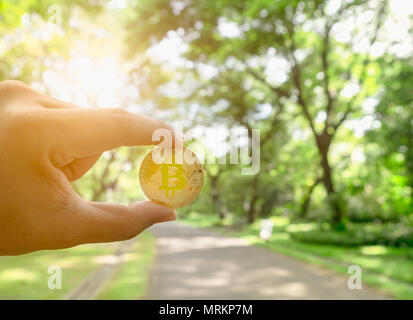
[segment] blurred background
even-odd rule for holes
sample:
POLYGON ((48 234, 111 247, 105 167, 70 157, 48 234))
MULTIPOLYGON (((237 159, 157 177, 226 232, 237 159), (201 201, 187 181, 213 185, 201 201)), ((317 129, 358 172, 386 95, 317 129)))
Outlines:
MULTIPOLYGON (((179 220, 188 225, 213 229, 259 246, 343 273, 351 263, 363 267, 363 281, 394 298, 413 299, 413 19, 413 2, 401 0, 217 0, 213 1, 191 0, 0 0, 0 80, 15 79, 24 81, 39 91, 86 108, 121 107, 133 112, 157 117, 181 128, 192 137, 186 142, 226 164, 204 164, 206 178, 202 193, 192 205, 178 210, 179 220), (252 129, 260 129, 261 145, 260 171, 255 175, 241 175, 241 165, 229 165, 229 132, 246 128, 250 141, 252 129), (273 232, 267 241, 259 238, 263 218, 272 222, 273 232)), ((156 256, 156 235, 146 232, 134 242, 80 246, 69 250, 39 252, 17 257, 0 257, 0 299, 50 299, 75 298, 86 281, 98 281, 99 269, 110 267, 111 273, 84 298, 137 299, 147 297, 149 272, 156 256), (63 269, 63 289, 50 291, 47 286, 49 265, 60 265, 63 269)), ((140 162, 149 148, 121 148, 106 153, 86 176, 72 184, 74 189, 86 199, 127 203, 144 199, 138 180, 140 162)))

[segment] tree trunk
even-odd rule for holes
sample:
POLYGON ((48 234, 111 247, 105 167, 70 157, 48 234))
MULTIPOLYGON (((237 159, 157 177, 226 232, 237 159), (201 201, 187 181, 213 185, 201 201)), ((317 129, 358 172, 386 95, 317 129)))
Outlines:
POLYGON ((220 200, 218 186, 217 187, 218 179, 218 175, 216 176, 210 176, 211 182, 211 196, 214 207, 215 210, 221 220, 223 220, 225 217, 225 213, 221 205, 221 201, 220 200))
POLYGON ((249 209, 247 215, 247 223, 250 224, 254 222, 255 220, 255 208, 256 202, 258 199, 258 197, 254 195, 253 194, 252 200, 251 198, 249 209))
POLYGON ((311 200, 312 194, 314 190, 322 180, 321 178, 317 178, 310 187, 307 192, 303 199, 299 213, 300 217, 305 218, 307 217, 307 214, 311 200))
MULTIPOLYGON (((110 152, 110 157, 107 161, 103 172, 99 179, 99 186, 98 188, 94 190, 92 197, 92 201, 99 201, 104 194, 107 190, 109 185, 106 180, 107 180, 109 174, 109 170, 111 165, 115 160, 115 152, 111 151, 113 152, 110 152)), ((116 184, 116 182, 115 181, 112 185, 116 184)))
POLYGON ((259 175, 257 174, 256 174, 253 179, 252 184, 252 194, 250 203, 247 214, 247 223, 250 224, 254 222, 255 220, 256 212, 256 202, 257 202, 259 198, 258 189, 258 179, 259 175))
POLYGON ((408 120, 407 141, 407 148, 405 166, 406 164, 406 171, 409 182, 410 190, 410 196, 413 201, 413 124, 413 118, 411 115, 408 120))
POLYGON ((277 189, 275 189, 271 194, 270 196, 265 199, 263 205, 262 204, 261 209, 260 216, 263 217, 267 217, 271 215, 271 212, 275 204, 277 203, 280 191, 277 189))
POLYGON ((323 172, 323 183, 327 192, 328 198, 329 203, 333 213, 332 220, 333 223, 337 223, 340 222, 344 215, 343 209, 340 201, 339 196, 335 190, 334 185, 332 178, 332 170, 329 161, 328 155, 329 149, 331 142, 332 136, 327 134, 322 134, 317 137, 317 144, 318 148, 321 158, 321 165, 323 172))

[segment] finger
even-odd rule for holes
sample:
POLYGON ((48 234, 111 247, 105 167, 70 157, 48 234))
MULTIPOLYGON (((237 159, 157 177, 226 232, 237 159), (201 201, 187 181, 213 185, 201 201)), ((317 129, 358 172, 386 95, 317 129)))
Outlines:
POLYGON ((77 218, 69 217, 70 223, 68 226, 72 231, 74 245, 85 243, 109 242, 126 240, 134 237, 153 224, 163 222, 174 220, 176 219, 176 212, 172 209, 149 201, 139 202, 128 206, 117 204, 100 203, 83 201, 81 214, 76 215, 77 218))
POLYGON ((15 105, 13 106, 19 107, 22 105, 22 101, 27 101, 33 104, 37 104, 42 94, 38 92, 23 82, 16 80, 8 80, 0 82, 0 101, 8 101, 15 105))
POLYGON ((48 96, 44 95, 40 101, 43 107, 50 108, 62 109, 67 108, 71 109, 75 108, 79 108, 77 105, 61 100, 48 96))
POLYGON ((97 154, 99 155, 94 155, 82 158, 75 159, 75 160, 68 164, 63 166, 64 167, 59 168, 66 176, 69 181, 73 181, 77 180, 83 176, 97 161, 100 158, 101 154, 97 154))
POLYGON ((122 146, 150 145, 159 143, 161 141, 154 141, 152 137, 155 131, 159 129, 163 129, 164 134, 169 133, 168 138, 173 145, 175 138, 175 132, 170 126, 159 120, 145 116, 133 114, 122 109, 90 109, 77 108, 73 109, 49 110, 48 112, 54 126, 56 126, 56 137, 59 142, 64 141, 65 152, 68 152, 72 156, 79 158, 96 154, 122 146))
POLYGON ((21 106, 23 100, 29 101, 29 104, 49 108, 76 108, 77 106, 73 104, 59 100, 55 98, 51 97, 39 92, 31 87, 27 85, 23 82, 15 80, 8 80, 0 82, 0 100, 11 99, 16 98, 16 106, 19 107, 21 106))

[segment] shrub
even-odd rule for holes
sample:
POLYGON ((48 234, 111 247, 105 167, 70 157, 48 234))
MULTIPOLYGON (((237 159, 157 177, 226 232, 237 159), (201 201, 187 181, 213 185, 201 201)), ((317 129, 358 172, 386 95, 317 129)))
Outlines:
POLYGON ((329 230, 315 230, 303 232, 297 232, 291 233, 291 237, 296 240, 303 242, 312 243, 341 246, 353 246, 374 245, 378 245, 398 247, 413 247, 413 229, 402 226, 392 225, 393 226, 382 227, 381 230, 367 231, 362 228, 354 230, 349 230, 345 232, 340 232, 329 230))

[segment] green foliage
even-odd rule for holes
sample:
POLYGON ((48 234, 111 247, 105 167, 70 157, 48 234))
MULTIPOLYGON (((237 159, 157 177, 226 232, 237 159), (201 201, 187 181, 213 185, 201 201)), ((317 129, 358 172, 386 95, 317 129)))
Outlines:
POLYGON ((58 6, 62 11, 62 22, 66 24, 71 14, 67 14, 74 6, 79 6, 87 10, 91 14, 97 13, 102 11, 102 7, 106 1, 105 0, 93 3, 93 1, 71 0, 12 0, 0 0, 0 36, 3 31, 12 30, 21 26, 21 19, 23 15, 35 13, 46 19, 50 16, 49 8, 58 6))
POLYGON ((396 225, 392 225, 386 226, 375 231, 369 231, 363 228, 357 228, 357 230, 351 230, 344 233, 331 230, 317 230, 292 233, 292 238, 299 241, 310 243, 335 245, 336 246, 348 246, 378 245, 400 247, 413 247, 413 229, 406 229, 405 227, 396 225))
MULTIPOLYGON (((326 14, 327 1, 220 1, 206 2, 201 0, 183 4, 178 9, 172 1, 157 0, 137 2, 135 14, 131 19, 128 42, 131 56, 137 56, 174 34, 179 36, 188 48, 181 57, 188 63, 175 71, 178 76, 172 80, 182 85, 190 79, 195 85, 193 90, 181 102, 186 109, 194 104, 198 105, 203 116, 196 119, 195 125, 214 126, 217 122, 230 126, 240 126, 248 129, 261 128, 262 150, 261 171, 258 178, 242 177, 233 169, 225 170, 217 184, 220 190, 225 190, 219 200, 224 208, 232 213, 241 215, 248 211, 248 221, 258 215, 270 215, 274 207, 292 206, 294 211, 314 211, 314 201, 337 226, 346 211, 354 212, 354 208, 347 205, 346 197, 354 197, 355 188, 350 189, 340 173, 345 165, 349 171, 353 170, 347 162, 346 155, 331 158, 336 144, 351 139, 351 133, 339 131, 343 123, 350 117, 359 118, 363 116, 362 104, 367 98, 377 95, 381 83, 382 63, 368 54, 355 51, 351 41, 339 41, 331 35, 334 26, 346 22, 350 17, 372 8, 370 1, 351 1, 342 4, 335 13, 326 14), (279 70, 267 69, 273 63, 285 73, 281 78, 273 80, 271 75, 279 70), (359 90, 354 94, 342 94, 351 83, 357 83, 359 90), (236 29, 235 34, 226 34, 220 29, 225 23, 236 29), (310 136, 303 139, 291 139, 297 131, 309 132, 310 136), (260 108, 264 105, 270 106, 271 110, 265 117, 260 117, 260 108), (322 177, 321 182, 308 196, 308 188, 322 177), (213 69, 213 75, 206 76, 202 69, 206 66, 213 69), (313 193, 324 196, 324 200, 318 197, 311 203, 313 193), (309 22, 316 25, 321 23, 322 27, 308 26, 309 22), (303 210, 303 202, 307 197, 308 203, 303 210), (238 189, 249 190, 239 194, 238 189), (320 192, 319 188, 325 188, 325 193, 320 192), (258 190, 256 196, 252 190, 258 190), (325 159, 321 166, 320 159, 325 159)), ((386 13, 386 2, 374 8, 374 17, 369 25, 374 27, 367 35, 357 28, 353 37, 362 36, 367 43, 374 44, 386 13)), ((147 83, 162 85, 171 81, 164 77, 165 67, 170 72, 171 67, 147 58, 152 72, 147 83)), ((399 214, 408 210, 399 190, 394 190, 399 199, 391 195, 393 209, 399 214)), ((388 207, 377 212, 385 211, 384 216, 392 215, 388 207)), ((352 177, 357 177, 360 172, 352 173, 352 177)), ((176 101, 170 100, 170 109, 176 101)))
POLYGON ((413 209, 413 109, 413 96, 410 88, 410 84, 413 80, 413 73, 411 70, 411 59, 391 60, 389 65, 389 57, 384 57, 381 63, 386 66, 384 74, 382 78, 382 84, 385 89, 376 110, 375 115, 380 122, 381 126, 370 131, 367 136, 369 140, 380 145, 381 149, 378 154, 374 154, 376 162, 386 168, 381 176, 384 178, 387 186, 388 194, 394 210, 397 214, 410 214, 413 209))

